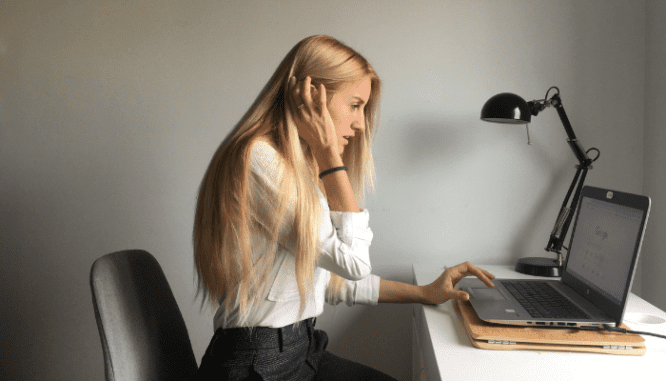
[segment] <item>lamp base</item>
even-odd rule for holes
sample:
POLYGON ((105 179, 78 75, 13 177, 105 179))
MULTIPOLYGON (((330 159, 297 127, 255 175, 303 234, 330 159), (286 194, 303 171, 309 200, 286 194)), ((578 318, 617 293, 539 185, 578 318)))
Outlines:
POLYGON ((560 277, 561 275, 563 266, 559 266, 557 259, 538 257, 526 257, 518 260, 515 267, 515 271, 525 274, 546 277, 560 277))

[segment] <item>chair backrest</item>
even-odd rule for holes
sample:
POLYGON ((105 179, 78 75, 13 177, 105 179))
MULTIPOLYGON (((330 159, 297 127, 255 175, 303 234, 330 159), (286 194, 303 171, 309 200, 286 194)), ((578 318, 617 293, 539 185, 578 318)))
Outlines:
POLYGON ((197 364, 184 320, 164 274, 158 262, 150 253, 140 250, 128 250, 108 254, 101 257, 94 262, 91 269, 90 280, 94 309, 104 354, 106 381, 184 380, 196 372, 197 364))

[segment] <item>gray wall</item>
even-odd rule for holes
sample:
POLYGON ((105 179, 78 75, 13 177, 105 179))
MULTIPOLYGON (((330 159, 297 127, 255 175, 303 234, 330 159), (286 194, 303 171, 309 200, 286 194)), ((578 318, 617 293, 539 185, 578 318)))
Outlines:
POLYGON ((660 0, 647 1, 646 14, 646 60, 645 83, 644 171, 644 193, 650 195, 652 200, 652 208, 649 225, 644 244, 643 279, 644 284, 642 297, 666 311, 666 278, 663 273, 666 268, 666 258, 663 254, 666 246, 666 236, 663 232, 666 228, 666 153, 664 149, 666 145, 666 107, 666 43, 666 1, 660 0))
MULTIPOLYGON (((375 144, 378 187, 367 203, 375 236, 371 252, 378 275, 408 282, 413 261, 440 266, 468 261, 478 264, 512 264, 522 256, 541 256, 560 204, 573 175, 575 162, 555 110, 545 110, 530 126, 532 145, 526 145, 525 128, 480 122, 480 107, 493 94, 509 90, 529 99, 542 99, 549 86, 558 86, 570 120, 583 146, 600 148, 602 156, 588 176, 587 184, 652 195, 655 202, 635 291, 666 310, 666 300, 656 292, 664 287, 663 239, 666 158, 659 148, 665 144, 663 100, 666 96, 664 3, 656 1, 434 1, 291 1, 280 6, 251 1, 114 0, 105 2, 26 0, 0 3, 0 317, 1 368, 5 379, 93 380, 103 378, 102 352, 92 307, 88 279, 91 263, 104 253, 138 247, 152 252, 162 264, 188 326, 196 357, 200 360, 212 334, 212 312, 200 312, 194 294, 191 230, 197 188, 214 150, 241 117, 289 49, 302 38, 314 34, 331 34, 355 48, 374 65, 384 82, 381 120, 375 144)), ((329 307, 317 324, 329 332, 333 352, 380 369, 402 380, 410 379, 411 353, 410 306, 329 307)))

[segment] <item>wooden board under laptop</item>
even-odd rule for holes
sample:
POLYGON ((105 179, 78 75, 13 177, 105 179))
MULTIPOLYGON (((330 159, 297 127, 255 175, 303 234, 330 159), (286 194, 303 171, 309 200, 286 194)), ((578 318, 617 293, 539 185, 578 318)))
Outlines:
MULTIPOLYGON (((586 352, 622 355, 644 355, 646 350, 644 338, 636 334, 627 334, 605 331, 590 331, 559 328, 526 327, 497 325, 486 323, 479 319, 470 303, 453 300, 453 306, 473 345, 478 348, 500 350, 533 350, 586 352)), ((619 328, 630 329, 622 323, 619 328)))

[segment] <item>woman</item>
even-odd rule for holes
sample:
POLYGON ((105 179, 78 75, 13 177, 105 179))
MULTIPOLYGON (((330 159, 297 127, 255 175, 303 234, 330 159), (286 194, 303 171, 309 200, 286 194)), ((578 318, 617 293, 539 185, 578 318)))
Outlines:
POLYGON ((439 304, 451 298, 468 299, 468 294, 452 288, 463 276, 475 275, 491 286, 491 274, 466 263, 448 269, 432 284, 422 287, 384 280, 371 274, 369 254, 372 232, 368 226, 369 212, 358 207, 357 200, 363 201, 365 184, 372 185, 373 171, 371 144, 379 107, 380 80, 368 62, 352 49, 328 36, 312 36, 301 41, 289 52, 250 109, 215 153, 200 187, 193 234, 195 263, 198 277, 198 290, 217 310, 214 320, 215 332, 201 363, 197 379, 354 380, 388 380, 393 379, 378 371, 333 355, 326 351, 327 337, 323 331, 314 330, 315 317, 322 313, 324 303, 369 304, 390 302, 439 304))

